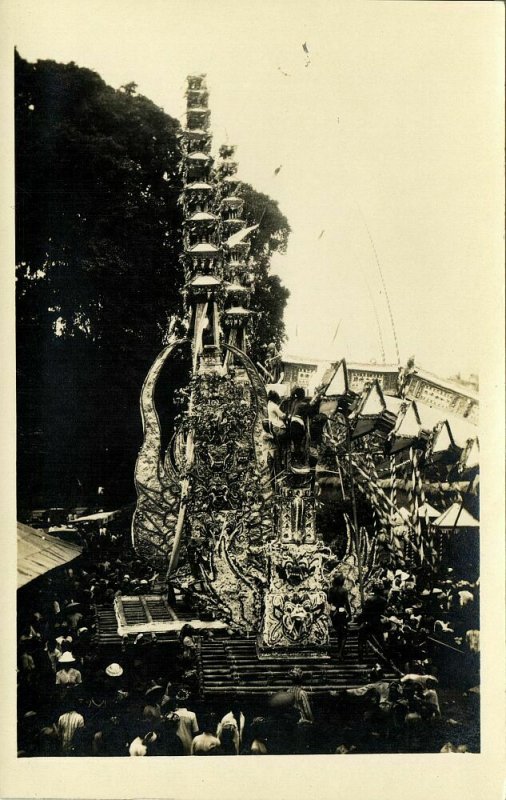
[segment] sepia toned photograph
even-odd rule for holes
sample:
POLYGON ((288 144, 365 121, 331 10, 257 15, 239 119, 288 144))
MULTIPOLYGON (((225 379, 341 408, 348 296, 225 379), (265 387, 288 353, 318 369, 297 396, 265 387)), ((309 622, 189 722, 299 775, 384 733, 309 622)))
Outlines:
POLYGON ((14 78, 16 482, 17 557, 15 642, 17 764, 94 758, 123 769, 119 757, 176 757, 190 776, 193 756, 328 756, 341 772, 369 755, 460 755, 459 765, 483 753, 480 595, 488 589, 481 565, 480 465, 484 436, 480 402, 488 407, 498 373, 483 355, 497 331, 488 310, 501 257, 502 136, 499 16, 494 3, 317 3, 311 15, 306 4, 151 3, 26 3, 9 54, 14 78))

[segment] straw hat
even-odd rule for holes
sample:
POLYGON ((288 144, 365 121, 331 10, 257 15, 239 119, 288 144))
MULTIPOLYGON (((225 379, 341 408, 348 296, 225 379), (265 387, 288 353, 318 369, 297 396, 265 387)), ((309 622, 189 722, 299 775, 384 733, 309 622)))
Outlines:
POLYGON ((71 652, 67 651, 62 654, 58 659, 58 663, 62 664, 75 663, 75 659, 71 652))
POLYGON ((123 669, 120 665, 116 663, 112 663, 107 667, 105 671, 108 676, 113 677, 120 677, 123 673, 123 669))

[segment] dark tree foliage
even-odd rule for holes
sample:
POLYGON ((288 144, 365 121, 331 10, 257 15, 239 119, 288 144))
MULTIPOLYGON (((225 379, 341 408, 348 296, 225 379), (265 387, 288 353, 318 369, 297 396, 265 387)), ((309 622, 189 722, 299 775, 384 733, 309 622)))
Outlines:
POLYGON ((283 286, 279 277, 269 273, 271 255, 275 252, 285 252, 290 229, 287 220, 281 213, 277 203, 266 195, 255 191, 251 186, 243 185, 242 194, 245 201, 245 215, 248 225, 260 224, 259 228, 251 235, 251 254, 256 260, 258 276, 250 307, 255 313, 251 323, 253 331, 250 355, 255 362, 265 360, 267 346, 271 341, 280 346, 284 337, 283 313, 290 292, 283 286))
MULTIPOLYGON (((137 92, 134 82, 113 90, 94 71, 43 60, 30 65, 16 53, 16 260, 18 424, 18 505, 26 507, 94 501, 98 485, 106 487, 105 504, 128 502, 134 498, 132 478, 134 463, 142 438, 138 401, 141 385, 156 353, 160 350, 170 321, 180 322, 182 273, 178 258, 181 246, 181 211, 176 201, 180 192, 178 122, 137 92)), ((269 339, 279 340, 283 336, 282 315, 286 291, 268 272, 269 253, 284 245, 289 227, 273 201, 248 187, 247 214, 259 222, 259 209, 266 208, 261 227, 253 244, 262 275, 254 302, 267 295, 270 308, 256 332, 260 351, 269 339), (276 291, 267 290, 272 281, 276 291)))

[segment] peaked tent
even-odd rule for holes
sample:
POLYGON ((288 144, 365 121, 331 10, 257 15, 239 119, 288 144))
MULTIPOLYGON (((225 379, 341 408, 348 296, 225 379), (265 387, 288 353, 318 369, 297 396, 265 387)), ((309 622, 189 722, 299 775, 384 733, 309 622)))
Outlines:
POLYGON ((431 505, 426 501, 418 508, 418 513, 419 517, 426 519, 431 519, 431 520, 435 519, 440 516, 440 512, 431 505))
POLYGON ((441 528, 479 528, 479 521, 474 518, 462 507, 460 503, 455 502, 433 522, 433 526, 441 528))

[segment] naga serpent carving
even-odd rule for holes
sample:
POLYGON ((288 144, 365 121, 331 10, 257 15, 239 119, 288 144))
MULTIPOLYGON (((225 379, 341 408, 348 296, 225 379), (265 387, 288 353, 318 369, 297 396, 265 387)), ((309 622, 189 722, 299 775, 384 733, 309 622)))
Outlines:
POLYGON ((154 401, 155 387, 163 367, 178 348, 189 344, 188 340, 181 339, 166 346, 155 360, 147 375, 142 388, 140 399, 140 405, 144 434, 143 443, 139 452, 135 467, 134 478, 138 499, 132 522, 132 541, 134 546, 142 556, 156 565, 157 569, 163 570, 167 565, 167 557, 171 547, 180 500, 181 487, 178 477, 171 468, 169 459, 163 460, 161 454, 161 428, 154 401))

